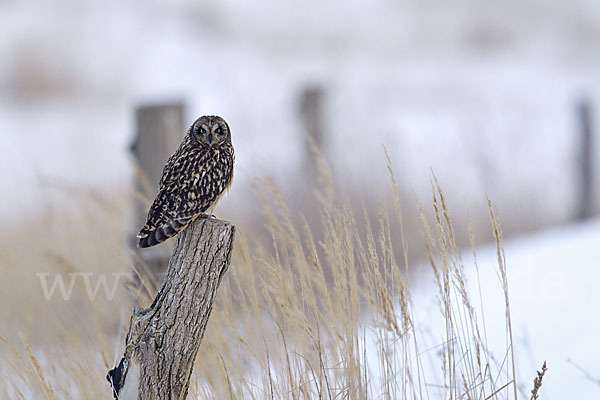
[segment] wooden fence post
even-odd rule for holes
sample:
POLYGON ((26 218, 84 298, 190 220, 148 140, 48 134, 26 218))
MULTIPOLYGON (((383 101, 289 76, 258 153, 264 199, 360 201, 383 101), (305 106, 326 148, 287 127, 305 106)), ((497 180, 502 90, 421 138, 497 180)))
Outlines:
POLYGON ((234 239, 235 227, 228 222, 209 218, 196 220, 175 237, 175 247, 170 259, 166 276, 150 308, 140 309, 136 307, 131 318, 124 355, 118 366, 108 372, 107 378, 112 385, 114 397, 123 400, 169 399, 186 399, 193 365, 211 312, 216 291, 230 263, 234 239))
MULTIPOLYGON (((304 130, 308 137, 312 139, 317 148, 321 151, 325 151, 324 147, 323 115, 323 91, 320 86, 309 86, 304 89, 300 97, 300 114, 304 130)), ((304 161, 304 171, 308 171, 308 175, 314 178, 314 174, 316 173, 313 150, 310 143, 306 141, 304 161)))
POLYGON ((579 169, 580 183, 578 197, 577 213, 576 218, 580 220, 584 220, 590 218, 593 214, 593 136, 592 111, 588 101, 582 99, 577 108, 579 131, 579 140, 578 147, 580 152, 579 165, 579 169))
POLYGON ((179 102, 144 105, 137 107, 135 111, 136 129, 135 138, 130 148, 137 161, 137 179, 136 190, 140 195, 135 206, 132 233, 132 247, 141 261, 147 266, 149 273, 153 275, 147 283, 155 283, 165 271, 169 255, 167 248, 160 246, 142 252, 137 249, 135 243, 135 237, 138 231, 145 223, 150 203, 156 195, 163 167, 170 156, 178 147, 186 132, 184 118, 185 108, 183 104, 179 102))

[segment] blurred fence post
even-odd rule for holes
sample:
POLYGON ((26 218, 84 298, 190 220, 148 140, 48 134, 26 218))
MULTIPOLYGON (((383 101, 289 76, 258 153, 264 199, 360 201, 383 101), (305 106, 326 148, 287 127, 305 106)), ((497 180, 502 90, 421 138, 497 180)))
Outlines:
MULTIPOLYGON (((137 161, 137 179, 136 190, 139 195, 136 201, 131 239, 135 242, 135 235, 144 224, 150 204, 158 192, 158 184, 162 173, 162 169, 171 154, 177 149, 185 134, 184 118, 185 108, 181 102, 146 105, 138 106, 135 111, 136 127, 136 134, 131 149, 137 161)), ((164 273, 169 257, 169 251, 161 245, 148 251, 138 252, 138 256, 153 274, 159 274, 164 273)), ((134 243, 132 248, 137 248, 134 243)))
POLYGON ((593 115, 591 107, 588 101, 584 99, 577 105, 577 113, 579 136, 578 140, 579 154, 579 174, 580 178, 576 219, 580 220, 589 219, 593 213, 593 146, 594 142, 593 137, 594 134, 592 121, 593 115))
MULTIPOLYGON (((323 90, 318 86, 307 86, 301 94, 300 103, 300 113, 303 123, 304 129, 308 137, 312 139, 319 150, 324 152, 324 137, 322 109, 323 90)), ((309 142, 307 141, 306 145, 305 160, 305 167, 304 171, 308 171, 312 179, 316 171, 314 167, 314 156, 309 142)))

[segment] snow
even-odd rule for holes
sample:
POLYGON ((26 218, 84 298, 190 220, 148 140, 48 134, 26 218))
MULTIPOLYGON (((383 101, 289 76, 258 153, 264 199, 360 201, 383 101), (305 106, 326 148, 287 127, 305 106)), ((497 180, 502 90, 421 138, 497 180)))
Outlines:
MULTIPOLYGON (((400 181, 423 196, 429 192, 429 170, 433 167, 449 198, 463 204, 488 191, 500 206, 531 205, 542 221, 563 222, 573 213, 576 162, 574 104, 584 95, 594 100, 600 97, 598 31, 600 14, 597 2, 582 1, 548 3, 536 0, 495 5, 455 1, 441 7, 430 2, 403 5, 388 1, 335 3, 312 0, 296 4, 293 10, 274 0, 254 4, 229 1, 216 4, 183 0, 167 4, 134 1, 97 3, 66 0, 60 3, 31 1, 10 2, 2 6, 0 52, 0 125, 3 143, 11 143, 2 170, 35 194, 35 185, 25 177, 34 174, 103 189, 109 181, 122 188, 129 184, 127 148, 133 134, 132 108, 138 104, 180 98, 188 104, 188 123, 200 114, 215 113, 224 115, 232 126, 237 155, 238 179, 233 191, 242 190, 252 176, 271 176, 284 185, 294 186, 293 176, 301 176, 305 149, 298 112, 299 94, 306 85, 321 84, 325 92, 326 153, 341 182, 359 182, 365 192, 371 185, 387 181, 381 145, 387 145, 400 181)), ((39 198, 23 203, 17 195, 4 199, 2 209, 19 210, 5 217, 31 212, 39 198)))
MULTIPOLYGON (((430 167, 435 171, 448 199, 467 203, 487 191, 496 202, 501 215, 530 213, 549 224, 569 220, 575 199, 577 162, 574 106, 583 96, 600 105, 600 2, 587 0, 561 1, 531 0, 496 3, 459 1, 402 3, 382 0, 373 2, 349 1, 344 8, 336 2, 311 0, 295 3, 293 9, 277 1, 208 3, 180 0, 168 4, 135 0, 110 2, 21 0, 0 4, 0 169, 4 189, 0 201, 0 218, 8 226, 39 210, 40 200, 45 198, 42 181, 55 179, 78 186, 127 191, 133 173, 127 149, 133 134, 133 108, 140 103, 182 98, 188 105, 187 122, 202 114, 222 114, 231 124, 236 152, 236 183, 229 198, 234 199, 253 176, 272 176, 282 184, 294 185, 293 177, 302 175, 304 147, 298 115, 298 95, 307 84, 324 85, 328 156, 340 181, 359 183, 364 194, 376 180, 387 182, 382 146, 387 145, 400 186, 413 188, 420 198, 430 195, 430 167)), ((507 240, 506 253, 519 378, 527 389, 544 359, 550 365, 542 391, 544 399, 597 398, 600 390, 567 360, 571 360, 599 377, 598 314, 600 299, 598 295, 600 226, 599 220, 507 240)), ((478 253, 486 302, 492 310, 490 316, 502 315, 504 302, 496 274, 494 249, 483 249, 478 253)), ((423 316, 437 310, 423 291, 415 307, 423 316)), ((488 318, 488 333, 505 333, 503 318, 488 318)), ((503 337, 489 338, 502 348, 503 337)))
MULTIPOLYGON (((598 294, 598 282, 600 278, 600 259, 597 252, 600 241, 600 219, 568 226, 510 239, 505 242, 505 250, 517 377, 522 394, 527 393, 531 390, 536 370, 540 369, 543 362, 547 361, 548 368, 540 394, 543 399, 596 398, 600 395, 600 385, 587 378, 580 368, 596 379, 600 378, 599 368, 600 346, 598 342, 600 298, 598 294)), ((488 341, 496 359, 502 359, 506 351, 505 301, 498 275, 496 247, 484 247, 478 250, 478 259, 483 305, 488 341)), ((433 299, 437 292, 436 285, 419 289, 415 296, 415 310, 420 326, 430 329, 433 337, 443 338, 444 328, 438 305, 433 299)), ((478 300, 477 275, 474 266, 471 250, 463 254, 470 291, 475 304, 478 300)))
MULTIPOLYGON (((573 361, 594 376, 599 377, 600 344, 598 343, 600 299, 597 283, 600 279, 600 259, 597 252, 600 241, 600 219, 590 222, 544 232, 519 239, 510 240, 506 244, 507 265, 513 325, 521 382, 531 383, 534 369, 539 369, 543 360, 547 360, 550 369, 544 382, 543 397, 550 399, 581 398, 596 398, 600 393, 600 386, 583 378, 582 374, 568 360, 573 361)), ((489 289, 495 282, 491 273, 483 277, 482 286, 489 289)), ((486 296, 486 301, 498 305, 503 304, 502 297, 490 298, 486 296)), ((494 264, 494 254, 487 254, 484 259, 486 265, 494 264)))

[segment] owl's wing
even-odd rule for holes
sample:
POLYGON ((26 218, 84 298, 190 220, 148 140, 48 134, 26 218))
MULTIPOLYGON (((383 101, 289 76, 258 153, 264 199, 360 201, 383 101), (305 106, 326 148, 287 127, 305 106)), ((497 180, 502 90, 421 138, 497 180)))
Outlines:
POLYGON ((139 239, 139 247, 150 247, 162 242, 173 236, 186 226, 186 222, 178 220, 176 212, 180 201, 176 188, 172 186, 162 186, 149 211, 146 223, 137 236, 139 239))

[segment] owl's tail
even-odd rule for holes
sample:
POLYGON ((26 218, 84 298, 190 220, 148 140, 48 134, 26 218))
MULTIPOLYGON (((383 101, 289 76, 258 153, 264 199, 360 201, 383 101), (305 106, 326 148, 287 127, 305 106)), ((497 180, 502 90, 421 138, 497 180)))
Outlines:
POLYGON ((151 247, 163 242, 172 237, 185 228, 190 222, 194 220, 196 216, 191 217, 179 218, 159 225, 158 227, 147 224, 141 229, 137 236, 138 240, 138 247, 143 248, 151 247))

